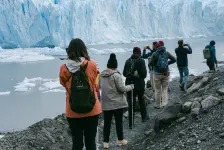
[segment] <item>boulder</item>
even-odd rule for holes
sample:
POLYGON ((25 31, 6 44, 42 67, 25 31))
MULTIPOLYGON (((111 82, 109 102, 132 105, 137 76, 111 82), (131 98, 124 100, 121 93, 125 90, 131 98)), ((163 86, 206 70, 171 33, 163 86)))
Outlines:
POLYGON ((179 113, 180 113, 182 109, 182 105, 181 103, 173 102, 174 103, 170 103, 166 106, 165 106, 163 110, 154 117, 153 127, 155 132, 159 132, 162 129, 168 125, 170 125, 173 121, 177 119, 179 117, 177 117, 179 113))
POLYGON ((201 108, 201 104, 197 101, 194 101, 191 106, 191 109, 197 108, 201 108))
POLYGON ((200 104, 203 99, 202 97, 197 97, 191 100, 192 102, 197 101, 198 101, 200 104))
POLYGON ((184 103, 184 105, 182 106, 182 110, 184 113, 188 113, 192 110, 191 109, 192 102, 188 102, 184 103))
POLYGON ((222 96, 224 95, 224 88, 222 88, 218 90, 217 93, 222 96))
POLYGON ((198 82, 193 84, 187 91, 188 94, 190 94, 199 90, 203 85, 207 84, 210 78, 211 77, 206 76, 204 77, 198 82))
POLYGON ((218 98, 213 96, 210 96, 208 97, 201 102, 201 104, 204 111, 205 109, 205 111, 214 106, 220 103, 222 101, 218 98))
POLYGON ((191 115, 194 119, 195 118, 200 114, 200 108, 193 108, 191 111, 191 115))

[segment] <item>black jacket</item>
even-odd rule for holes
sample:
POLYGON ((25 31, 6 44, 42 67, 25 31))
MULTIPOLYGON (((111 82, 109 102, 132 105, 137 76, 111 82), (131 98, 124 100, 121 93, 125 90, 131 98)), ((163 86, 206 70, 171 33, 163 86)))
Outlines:
POLYGON ((187 47, 189 48, 183 47, 179 47, 175 49, 175 51, 177 58, 177 66, 180 67, 187 67, 188 65, 188 59, 187 55, 190 54, 192 54, 192 50, 190 46, 187 47))
POLYGON ((141 58, 141 56, 134 54, 126 61, 123 72, 123 74, 126 78, 126 85, 133 84, 135 85, 135 90, 141 90, 145 88, 145 79, 147 75, 147 72, 145 63, 144 59, 141 58), (135 60, 134 71, 135 69, 138 73, 138 77, 132 76, 127 76, 127 70, 129 69, 128 67, 129 59, 133 59, 135 60))

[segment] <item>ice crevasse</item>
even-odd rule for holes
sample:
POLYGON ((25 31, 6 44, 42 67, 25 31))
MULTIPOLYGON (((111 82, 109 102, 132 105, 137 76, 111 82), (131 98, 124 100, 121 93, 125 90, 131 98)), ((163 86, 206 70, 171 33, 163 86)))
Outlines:
POLYGON ((224 0, 0 0, 0 46, 4 48, 29 47, 52 47, 56 46, 65 47, 72 38, 81 38, 90 44, 105 43, 117 43, 127 41, 145 40, 146 39, 168 37, 184 37, 201 36, 224 35, 224 0))

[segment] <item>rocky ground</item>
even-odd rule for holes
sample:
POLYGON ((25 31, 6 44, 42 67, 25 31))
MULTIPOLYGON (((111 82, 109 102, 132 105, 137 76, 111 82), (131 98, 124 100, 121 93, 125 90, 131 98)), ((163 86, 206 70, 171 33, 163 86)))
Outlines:
MULTIPOLYGON (((186 150, 199 149, 203 150, 224 149, 224 104, 222 103, 224 99, 223 94, 224 96, 224 80, 223 76, 224 72, 224 67, 220 67, 216 73, 205 72, 200 76, 190 76, 189 87, 188 92, 180 92, 179 88, 178 79, 172 81, 169 86, 169 105, 160 111, 153 108, 153 103, 149 104, 147 107, 150 119, 147 123, 141 123, 140 113, 136 113, 135 120, 135 128, 131 130, 128 127, 128 121, 124 114, 124 128, 125 138, 127 138, 129 142, 128 146, 120 148, 115 146, 116 137, 114 124, 112 125, 111 134, 111 150, 119 150, 123 149, 134 150, 143 150, 147 149, 152 150, 177 150, 182 149, 186 150)), ((54 119, 46 119, 33 125, 26 129, 27 130, 11 133, 7 133, 0 141, 0 150, 67 150, 71 149, 71 135, 64 115, 60 115, 54 119)), ((100 120, 98 134, 98 145, 99 149, 102 149, 102 132, 103 122, 100 120)), ((147 87, 145 97, 149 103, 150 101, 153 94, 152 89, 147 87)))

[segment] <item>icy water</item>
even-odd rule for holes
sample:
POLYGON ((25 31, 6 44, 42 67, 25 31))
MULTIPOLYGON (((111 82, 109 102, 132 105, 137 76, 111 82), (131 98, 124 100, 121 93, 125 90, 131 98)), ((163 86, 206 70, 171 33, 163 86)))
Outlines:
MULTIPOLYGON (((60 85, 58 81, 59 68, 61 64, 65 63, 65 61, 58 58, 60 57, 55 57, 55 59, 50 59, 38 61, 22 63, 18 62, 2 62, 0 59, 0 66, 1 70, 0 77, 0 132, 20 130, 25 128, 45 118, 52 118, 64 112, 65 106, 65 94, 64 90, 60 85)), ((148 41, 146 42, 142 42, 123 44, 113 44, 103 45, 89 46, 90 50, 91 58, 97 61, 101 71, 106 68, 106 66, 109 55, 112 51, 116 53, 119 65, 118 68, 122 73, 125 61, 131 54, 131 49, 135 46, 142 47, 146 45, 151 45, 152 41, 148 41)), ((207 66, 202 62, 204 61, 202 53, 204 46, 208 44, 211 38, 200 38, 198 39, 186 39, 185 41, 191 45, 193 50, 193 55, 189 55, 189 64, 190 72, 194 74, 199 74, 207 69, 207 66)), ((223 50, 224 44, 224 37, 212 37, 216 42, 217 56, 218 60, 224 60, 223 50)), ((167 50, 174 54, 174 50, 177 45, 177 40, 164 40, 167 50)), ((171 70, 171 77, 178 77, 178 72, 175 65, 170 66, 171 70)))

